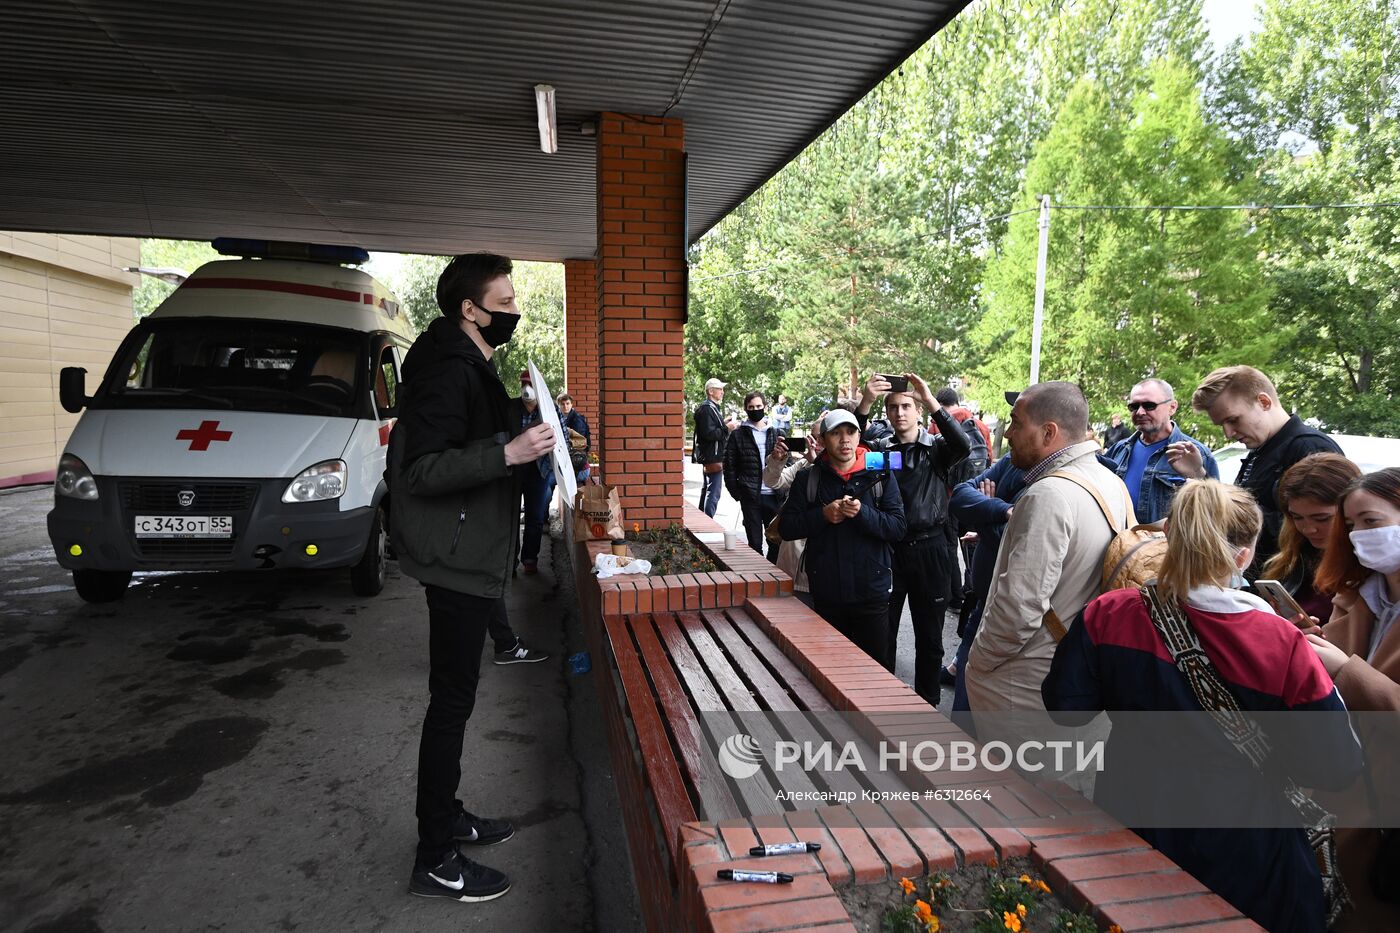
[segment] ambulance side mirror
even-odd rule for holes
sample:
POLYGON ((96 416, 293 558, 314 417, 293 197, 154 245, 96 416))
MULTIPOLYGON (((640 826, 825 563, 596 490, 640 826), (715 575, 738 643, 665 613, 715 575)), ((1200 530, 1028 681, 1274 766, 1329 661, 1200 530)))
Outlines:
POLYGON ((59 394, 62 407, 67 411, 75 414, 81 412, 89 400, 85 393, 85 385, 86 369, 79 367, 65 367, 60 371, 59 380, 59 394))

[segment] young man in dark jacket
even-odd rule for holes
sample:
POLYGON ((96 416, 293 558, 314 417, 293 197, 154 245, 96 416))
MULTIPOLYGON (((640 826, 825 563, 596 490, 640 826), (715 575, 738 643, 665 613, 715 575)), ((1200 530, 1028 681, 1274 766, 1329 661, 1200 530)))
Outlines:
MULTIPOLYGON (((1276 388, 1264 373, 1250 366, 1223 367, 1208 374, 1192 395, 1192 408, 1207 413, 1213 423, 1222 428, 1228 440, 1241 442, 1250 452, 1241 465, 1234 484, 1251 491, 1264 516, 1254 560, 1244 574, 1252 582, 1258 572, 1278 550, 1278 536, 1284 518, 1276 497, 1278 483, 1288 468, 1314 452, 1342 453, 1340 447, 1326 434, 1306 426, 1296 414, 1291 416, 1280 400, 1276 388)), ((1187 478, 1205 478, 1207 471, 1200 452, 1192 443, 1170 443, 1166 455, 1176 472, 1187 478)))
POLYGON ((950 519, 948 505, 954 467, 967 457, 971 445, 961 426, 945 411, 924 381, 915 374, 905 374, 907 391, 893 392, 884 375, 873 374, 866 384, 858 416, 867 416, 876 397, 885 393, 885 410, 894 434, 890 439, 870 444, 873 450, 899 451, 904 463, 898 474, 906 521, 905 533, 893 548, 893 587, 888 605, 885 667, 894 672, 898 631, 907 595, 915 643, 915 691, 933 706, 938 706, 943 655, 943 627, 953 579, 957 577, 956 526, 950 519), (940 434, 932 435, 922 428, 922 408, 931 412, 940 434))
POLYGON ((807 539, 803 562, 815 608, 822 617, 875 660, 884 663, 889 597, 892 584, 892 544, 902 538, 906 529, 904 509, 895 475, 865 469, 866 448, 859 445, 860 426, 852 413, 838 409, 827 414, 822 423, 823 453, 814 465, 796 476, 780 514, 779 533, 784 540, 807 539))
POLYGON ((508 397, 491 359, 495 348, 508 341, 520 317, 512 287, 510 260, 483 253, 453 258, 438 280, 437 301, 443 313, 415 342, 405 359, 399 420, 391 436, 388 468, 391 502, 391 528, 402 571, 423 583, 429 612, 430 698, 420 740, 416 810, 419 841, 409 892, 470 902, 498 898, 510 888, 505 874, 463 858, 459 846, 494 844, 508 839, 515 832, 508 822, 474 816, 456 798, 466 722, 474 707, 487 625, 499 610, 515 559, 518 513, 517 467, 531 464, 554 447, 553 429, 539 424, 517 435, 507 413, 508 397))
MULTIPOLYGON (((746 395, 744 403, 747 422, 735 429, 725 449, 723 474, 726 490, 740 504, 748 545, 760 554, 764 553, 766 525, 777 513, 781 503, 778 496, 763 481, 764 464, 773 451, 780 433, 766 422, 766 400, 762 392, 751 392, 746 395)), ((778 546, 768 543, 768 559, 776 565, 778 546)))

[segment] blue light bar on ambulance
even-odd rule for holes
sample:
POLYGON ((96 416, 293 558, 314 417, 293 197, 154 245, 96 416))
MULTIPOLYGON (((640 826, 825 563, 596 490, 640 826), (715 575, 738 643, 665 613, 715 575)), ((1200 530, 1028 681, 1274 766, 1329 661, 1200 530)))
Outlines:
POLYGON ((281 241, 221 237, 213 240, 211 244, 215 251, 222 255, 245 258, 286 259, 356 265, 366 263, 369 259, 368 251, 359 247, 311 244, 281 241))

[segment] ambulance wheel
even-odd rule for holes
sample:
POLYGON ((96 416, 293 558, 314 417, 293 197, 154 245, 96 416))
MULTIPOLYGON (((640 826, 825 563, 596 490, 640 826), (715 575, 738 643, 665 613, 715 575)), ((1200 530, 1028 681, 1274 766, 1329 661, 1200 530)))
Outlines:
POLYGON ((124 595, 132 576, 131 571, 107 571, 87 569, 75 569, 72 573, 75 588, 80 597, 87 602, 98 603, 111 602, 119 599, 124 595))
POLYGON ((375 596, 381 592, 386 582, 388 550, 388 537, 385 527, 383 510, 381 506, 375 510, 365 551, 359 562, 351 568, 351 581, 354 594, 361 596, 375 596))

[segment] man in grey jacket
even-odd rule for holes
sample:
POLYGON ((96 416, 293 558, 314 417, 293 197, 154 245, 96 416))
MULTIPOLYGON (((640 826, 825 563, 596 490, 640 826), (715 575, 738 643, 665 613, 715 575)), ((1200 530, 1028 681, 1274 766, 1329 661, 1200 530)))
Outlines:
POLYGON ((1100 590, 1102 559, 1112 538, 1132 522, 1132 504, 1122 480, 1097 461, 1098 441, 1084 439, 1088 429, 1088 406, 1079 387, 1065 381, 1033 385, 1016 399, 1006 437, 1012 442, 1012 465, 1027 471, 1024 488, 1006 525, 983 617, 969 654, 966 678, 969 704, 973 711, 1044 710, 1040 688, 1066 626, 1100 590))
POLYGON ((392 434, 388 456, 392 532, 402 571, 423 583, 429 612, 430 698, 420 738, 416 809, 419 841, 409 892, 473 903, 502 896, 511 886, 505 874, 462 857, 458 847, 489 845, 509 839, 515 832, 509 822, 475 816, 456 797, 466 721, 473 712, 487 627, 498 612, 515 559, 518 515, 518 468, 534 468, 534 461, 554 447, 553 428, 540 423, 521 432, 507 414, 508 397, 492 359, 495 348, 508 341, 520 317, 510 277, 511 260, 484 253, 453 258, 438 280, 437 300, 444 317, 433 322, 413 345, 405 359, 399 421, 392 434))

